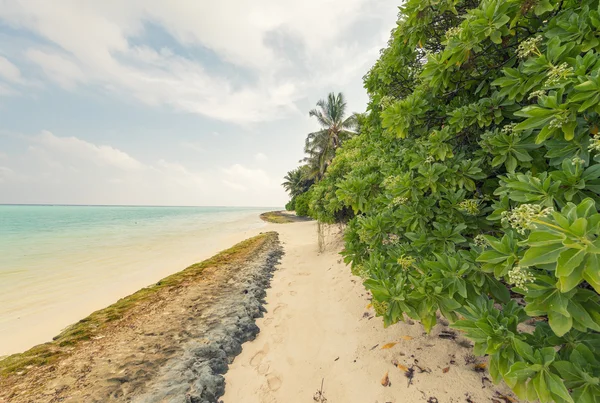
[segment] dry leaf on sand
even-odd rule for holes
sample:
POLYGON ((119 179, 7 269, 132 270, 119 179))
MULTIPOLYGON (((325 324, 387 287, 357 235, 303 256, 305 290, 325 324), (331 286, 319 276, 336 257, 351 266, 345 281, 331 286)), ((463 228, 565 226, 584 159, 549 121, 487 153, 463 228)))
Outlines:
POLYGON ((407 367, 403 365, 398 363, 396 366, 401 370, 405 372, 408 371, 408 367, 407 367))
POLYGON ((382 386, 386 387, 390 385, 389 376, 387 371, 381 381, 382 386))
POLYGON ((412 340, 413 338, 413 337, 407 335, 400 337, 405 340, 412 340))
POLYGON ((445 368, 444 369, 443 367, 442 372, 445 373, 449 372, 450 368, 451 367, 447 367, 445 368))
POLYGON ((392 343, 388 343, 382 346, 381 349, 389 349, 393 347, 398 343, 395 342, 390 342, 392 343))

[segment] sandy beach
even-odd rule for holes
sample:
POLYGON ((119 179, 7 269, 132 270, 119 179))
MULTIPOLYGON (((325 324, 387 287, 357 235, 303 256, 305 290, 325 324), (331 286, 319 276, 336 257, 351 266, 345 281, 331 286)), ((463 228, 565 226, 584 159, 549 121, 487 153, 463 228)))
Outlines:
POLYGON ((370 295, 365 291, 360 278, 351 275, 349 267, 342 262, 339 252, 343 247, 338 226, 326 230, 326 249, 322 254, 318 252, 316 222, 307 222, 276 226, 286 253, 267 293, 267 313, 256 321, 261 330, 256 340, 244 344, 242 353, 233 361, 225 377, 227 383, 223 403, 342 402, 346 403, 427 402, 516 402, 505 386, 493 385, 486 376, 485 361, 474 357, 467 341, 447 326, 437 325, 428 336, 420 323, 401 323, 385 328, 370 306, 370 295), (404 373, 412 369, 415 375, 410 381, 404 373), (388 385, 381 385, 387 373, 388 385))
MULTIPOLYGON (((325 230, 325 251, 318 251, 317 223, 310 221, 287 224, 270 224, 255 233, 275 230, 284 253, 268 284, 262 280, 248 293, 248 284, 269 274, 277 248, 272 241, 243 262, 207 271, 195 282, 178 286, 176 290, 149 302, 108 327, 76 345, 56 362, 23 370, 0 379, 0 402, 92 401, 268 403, 321 402, 376 402, 516 402, 506 387, 490 383, 484 360, 475 358, 468 342, 447 326, 439 323, 428 336, 419 323, 401 323, 385 329, 370 305, 370 297, 361 282, 341 260, 341 227, 333 226, 325 230)), ((243 235, 250 237, 254 230, 243 235)))

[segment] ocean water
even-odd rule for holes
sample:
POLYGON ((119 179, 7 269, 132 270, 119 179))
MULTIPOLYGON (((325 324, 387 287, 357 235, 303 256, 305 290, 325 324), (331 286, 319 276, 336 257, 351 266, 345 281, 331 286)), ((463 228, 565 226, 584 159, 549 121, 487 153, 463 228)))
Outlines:
POLYGON ((66 326, 101 308, 114 302, 118 299, 205 258, 246 238, 265 225, 257 216, 269 208, 180 207, 46 206, 26 206, 0 205, 0 356, 24 350, 38 343, 46 341, 66 326))

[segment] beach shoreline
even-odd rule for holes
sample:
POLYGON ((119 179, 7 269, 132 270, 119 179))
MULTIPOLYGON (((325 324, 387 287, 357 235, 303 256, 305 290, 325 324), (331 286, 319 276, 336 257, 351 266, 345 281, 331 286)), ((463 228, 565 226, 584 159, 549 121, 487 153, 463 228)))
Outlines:
POLYGON ((161 232, 148 238, 130 239, 126 246, 107 247, 95 250, 86 249, 76 253, 57 253, 53 256, 47 256, 35 262, 41 268, 22 278, 12 278, 10 272, 0 272, 4 276, 0 285, 0 357, 24 351, 33 346, 50 340, 66 327, 80 319, 108 305, 188 266, 208 258, 227 248, 261 232, 266 224, 253 213, 226 223, 220 228, 198 225, 196 230, 192 225, 181 233, 161 232))

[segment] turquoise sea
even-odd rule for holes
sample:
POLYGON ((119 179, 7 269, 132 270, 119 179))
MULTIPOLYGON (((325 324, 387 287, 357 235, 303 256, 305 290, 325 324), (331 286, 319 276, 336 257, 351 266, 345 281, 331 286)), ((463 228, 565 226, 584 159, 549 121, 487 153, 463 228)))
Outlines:
POLYGON ((135 291, 252 235, 265 225, 257 215, 274 208, 87 206, 42 206, 0 205, 0 356, 20 351, 51 337, 67 325, 135 291))

